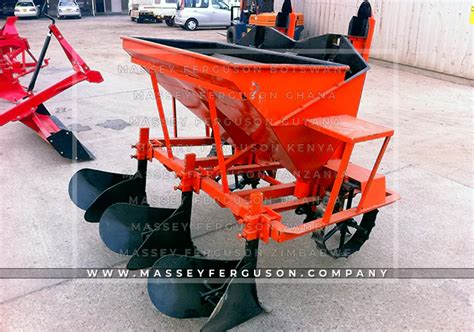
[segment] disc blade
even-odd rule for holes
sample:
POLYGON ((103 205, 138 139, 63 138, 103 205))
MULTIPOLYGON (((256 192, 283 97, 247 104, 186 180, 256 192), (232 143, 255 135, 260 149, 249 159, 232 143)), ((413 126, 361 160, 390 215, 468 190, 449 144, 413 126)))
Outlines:
POLYGON ((129 179, 124 180, 113 185, 104 190, 90 205, 87 209, 84 216, 85 220, 91 222, 99 222, 104 211, 113 204, 118 203, 125 203, 141 205, 146 204, 145 183, 145 178, 134 177, 129 179))
MULTIPOLYGON (((261 305, 258 299, 256 286, 254 278, 250 278, 240 282, 232 277, 228 284, 225 292, 219 301, 206 323, 202 328, 201 331, 205 332, 218 331, 226 331, 264 312, 264 309, 261 305)), ((242 270, 253 270, 253 264, 245 264, 239 271, 239 275, 242 270)))
POLYGON ((138 250, 134 254, 128 263, 127 268, 131 270, 137 270, 151 267, 157 260, 163 256, 172 254, 192 256, 196 255, 196 250, 191 238, 190 221, 191 217, 192 197, 192 192, 187 192, 182 194, 182 200, 181 204, 173 213, 170 217, 166 219, 147 236, 138 250))
POLYGON ((141 245, 145 238, 144 233, 149 233, 161 223, 172 215, 175 209, 158 208, 122 203, 118 203, 112 205, 107 208, 100 218, 99 229, 101 238, 108 248, 117 253, 127 255, 132 255, 141 245))
POLYGON ((195 250, 191 237, 189 220, 190 216, 178 208, 170 217, 165 220, 148 234, 138 250, 133 255, 126 267, 131 270, 137 270, 151 267, 160 258, 165 255, 176 254, 194 256, 195 250))
POLYGON ((156 261, 151 270, 148 280, 148 292, 151 300, 155 307, 161 312, 169 316, 177 318, 188 318, 207 317, 214 311, 214 305, 209 302, 203 301, 201 294, 207 292, 212 288, 219 288, 223 286, 225 281, 221 283, 205 284, 206 279, 203 279, 196 283, 190 283, 183 279, 165 278, 157 277, 157 270, 163 277, 166 269, 192 269, 196 271, 200 269, 208 270, 213 269, 219 270, 222 269, 229 270, 235 268, 239 262, 238 260, 227 261, 223 260, 214 260, 203 258, 178 255, 167 255, 156 261))
POLYGON ((69 183, 69 187, 68 189, 71 200, 81 209, 86 210, 94 201, 98 196, 108 188, 118 183, 131 178, 133 176, 123 174, 107 172, 103 171, 86 168, 84 168, 74 174, 69 183))

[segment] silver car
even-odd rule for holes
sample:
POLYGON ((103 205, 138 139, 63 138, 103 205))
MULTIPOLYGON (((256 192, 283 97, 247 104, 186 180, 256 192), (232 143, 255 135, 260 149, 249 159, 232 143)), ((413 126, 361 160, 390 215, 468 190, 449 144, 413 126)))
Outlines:
POLYGON ((57 11, 57 17, 60 18, 73 17, 77 18, 81 18, 81 13, 80 8, 76 1, 74 0, 61 0, 58 2, 57 11))
POLYGON ((226 27, 230 26, 231 13, 230 8, 224 0, 184 0, 178 8, 175 18, 175 24, 187 30, 195 30, 199 27, 220 27, 218 26, 226 27))

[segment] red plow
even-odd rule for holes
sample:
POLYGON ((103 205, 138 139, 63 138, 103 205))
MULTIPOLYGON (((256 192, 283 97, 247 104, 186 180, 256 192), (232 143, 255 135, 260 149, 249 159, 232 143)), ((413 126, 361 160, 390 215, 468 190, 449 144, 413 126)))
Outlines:
MULTIPOLYGON (((30 50, 28 39, 20 37, 15 25, 18 17, 8 17, 4 26, 0 31, 0 98, 12 102, 16 102, 21 99, 27 94, 25 88, 20 83, 19 78, 33 72, 38 63, 35 57, 30 50)), ((44 59, 43 67, 48 65, 48 59, 44 59)))
POLYGON ((44 103, 65 90, 83 81, 94 83, 99 83, 104 80, 99 72, 91 70, 67 41, 55 24, 54 19, 48 16, 52 21, 48 28, 48 32, 40 55, 37 60, 30 51, 27 39, 20 37, 15 26, 16 18, 10 16, 0 32, 0 98, 16 104, 2 112, 0 109, 0 127, 10 122, 19 121, 35 131, 41 138, 53 146, 62 157, 79 161, 93 159, 92 153, 79 142, 72 132, 68 130, 60 120, 50 114, 44 103), (34 89, 41 69, 48 65, 49 61, 45 58, 52 36, 56 38, 72 66, 74 73, 60 81, 41 91, 35 93, 34 89), (28 74, 32 74, 31 80, 28 87, 23 87, 18 79, 28 74))
POLYGON ((379 209, 400 199, 397 194, 386 188, 385 177, 377 172, 394 130, 357 118, 359 103, 368 66, 367 61, 374 25, 373 17, 366 17, 366 31, 360 35, 325 35, 295 42, 290 50, 281 52, 213 42, 123 37, 123 47, 130 54, 133 63, 140 65, 149 73, 162 126, 163 137, 149 138, 149 128, 142 128, 135 148, 138 165, 136 174, 119 174, 83 168, 74 175, 69 184, 69 194, 74 203, 85 211, 85 220, 99 224, 100 236, 108 248, 118 253, 132 255, 127 268, 134 270, 149 268, 153 271, 168 269, 215 269, 227 271, 228 278, 218 283, 201 277, 201 282, 181 282, 175 279, 155 278, 151 272, 147 290, 153 303, 161 312, 176 318, 209 317, 202 331, 227 330, 263 312, 264 308, 258 299, 255 280, 250 277, 242 283, 243 271, 256 270, 259 241, 285 242, 310 233, 320 250, 335 258, 346 257, 358 251, 369 237, 379 209), (222 206, 229 209, 243 228, 239 236, 246 244, 246 255, 240 260, 215 260, 200 256, 191 239, 190 224, 193 193, 207 194, 222 206), (182 197, 181 205, 177 208, 150 207, 147 203, 146 184, 148 161, 157 160, 177 176, 182 197), (206 131, 202 137, 180 137, 175 126, 172 135, 168 128, 160 93, 162 87, 205 123, 206 131), (350 162, 354 146, 362 142, 379 143, 372 168, 367 169, 350 162), (214 147, 215 155, 201 157, 191 153, 180 159, 173 150, 177 147, 207 146, 214 147), (301 225, 287 226, 282 215, 283 211, 293 211, 302 216, 301 225), (294 177, 294 181, 284 182, 276 174, 285 169, 294 177), (224 144, 232 146, 232 154, 224 153, 224 144))

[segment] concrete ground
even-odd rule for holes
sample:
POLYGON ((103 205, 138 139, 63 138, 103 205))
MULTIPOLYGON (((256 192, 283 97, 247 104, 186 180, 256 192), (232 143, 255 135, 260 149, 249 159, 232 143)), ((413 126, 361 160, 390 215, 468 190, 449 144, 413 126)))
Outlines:
MULTIPOLYGON (((46 103, 48 109, 74 130, 82 142, 94 152, 97 160, 78 164, 66 161, 21 123, 9 123, 0 129, 1 268, 124 267, 127 259, 108 250, 100 240, 97 225, 84 223, 83 214, 69 199, 67 189, 69 179, 79 169, 85 167, 121 172, 132 172, 135 166, 129 145, 137 140, 138 127, 157 115, 151 95, 149 77, 129 62, 129 57, 121 48, 120 35, 217 40, 224 41, 223 30, 186 31, 155 24, 136 25, 125 16, 60 21, 58 25, 69 41, 92 68, 101 71, 106 81, 100 85, 80 84, 46 103)), ((402 200, 381 210, 370 239, 361 250, 348 259, 334 260, 323 255, 314 255, 315 246, 309 236, 282 244, 261 245, 264 253, 259 262, 260 267, 298 267, 333 268, 342 267, 473 268, 473 106, 472 86, 457 84, 374 64, 368 75, 359 114, 362 118, 395 128, 395 134, 379 172, 386 174, 389 187, 400 193, 402 200)), ((237 327, 237 331, 272 330, 428 329, 473 330, 473 280, 448 279, 434 280, 378 280, 335 280, 267 282, 258 280, 259 297, 274 310, 237 327)), ((205 323, 204 319, 179 320, 168 317, 155 310, 148 298, 144 280, 40 280, 5 280, 0 280, 0 330, 73 330, 96 329, 119 330, 196 330, 205 323)), ((242 250, 243 243, 235 238, 236 228, 215 229, 214 223, 234 224, 231 214, 202 196, 196 197, 193 213, 193 235, 198 248, 216 254, 224 250, 242 250)), ((172 191, 176 181, 156 162, 150 165, 151 177, 148 187, 154 205, 178 206, 179 193, 172 191)), ((38 88, 67 74, 70 68, 57 43, 53 41, 48 56, 52 58, 50 66, 41 73, 38 88)), ((28 20, 17 23, 21 34, 28 38, 34 52, 38 55, 46 30, 48 20, 28 20)), ((202 131, 202 126, 196 127, 190 113, 179 108, 178 113, 187 119, 180 131, 191 135, 202 131)), ((355 153, 353 161, 368 165, 374 156, 374 149, 365 145, 355 153)), ((300 218, 289 212, 289 222, 300 222, 300 218)), ((159 128, 151 123, 153 136, 161 135, 159 128)), ((165 102, 168 112, 170 103, 168 98, 165 102)))

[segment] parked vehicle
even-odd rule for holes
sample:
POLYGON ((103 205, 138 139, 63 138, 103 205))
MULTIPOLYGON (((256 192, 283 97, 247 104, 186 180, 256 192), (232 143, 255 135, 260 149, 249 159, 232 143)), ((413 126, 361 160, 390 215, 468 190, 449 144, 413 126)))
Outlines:
POLYGON ((58 2, 57 11, 57 17, 60 18, 73 17, 77 18, 81 18, 81 11, 79 6, 75 0, 61 0, 58 2))
POLYGON ((129 14, 132 21, 136 21, 138 23, 149 22, 153 22, 160 23, 164 20, 168 26, 173 26, 174 17, 176 13, 177 5, 177 0, 129 0, 129 14))
POLYGON ((231 11, 229 6, 225 0, 185 0, 180 3, 175 19, 175 24, 187 30, 196 30, 199 26, 204 27, 213 27, 217 26, 228 27, 231 23, 231 11))
POLYGON ((229 7, 233 7, 240 6, 240 0, 226 0, 225 2, 227 3, 229 7))
POLYGON ((40 11, 39 6, 36 6, 33 1, 29 1, 25 0, 27 1, 18 1, 15 6, 14 15, 21 18, 39 18, 40 14, 40 11))

